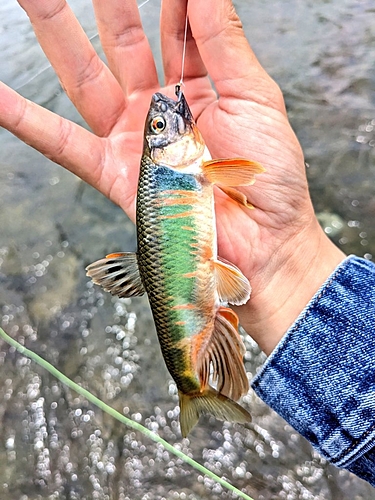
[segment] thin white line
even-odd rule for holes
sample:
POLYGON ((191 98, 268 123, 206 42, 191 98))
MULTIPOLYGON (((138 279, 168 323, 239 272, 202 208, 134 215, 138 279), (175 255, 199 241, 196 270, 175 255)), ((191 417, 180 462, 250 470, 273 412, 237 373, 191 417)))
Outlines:
POLYGON ((181 86, 185 84, 183 83, 184 73, 185 59, 186 51, 187 39, 188 19, 188 13, 186 12, 185 24, 184 39, 183 47, 182 60, 181 75, 180 82, 179 82, 181 86))

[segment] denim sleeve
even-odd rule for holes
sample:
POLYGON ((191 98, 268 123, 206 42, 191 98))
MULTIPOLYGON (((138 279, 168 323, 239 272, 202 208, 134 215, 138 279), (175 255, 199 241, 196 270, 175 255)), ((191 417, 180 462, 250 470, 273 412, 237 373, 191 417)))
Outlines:
POLYGON ((309 303, 272 353, 260 371, 253 380, 252 385, 257 394, 301 434, 310 441, 320 454, 336 466, 346 468, 375 486, 375 272, 375 264, 371 262, 351 255, 342 262, 309 303))

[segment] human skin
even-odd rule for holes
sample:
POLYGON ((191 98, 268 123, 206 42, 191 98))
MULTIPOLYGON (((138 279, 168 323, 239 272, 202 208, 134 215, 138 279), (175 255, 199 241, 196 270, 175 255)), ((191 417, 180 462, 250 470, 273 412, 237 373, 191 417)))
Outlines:
MULTIPOLYGON (((188 33, 184 78, 184 92, 213 158, 243 157, 260 162, 266 169, 253 186, 241 189, 256 208, 252 210, 242 207, 220 192, 216 193, 217 230, 219 255, 237 265, 251 281, 253 295, 247 304, 236 309, 242 325, 268 355, 314 294, 345 256, 328 238, 318 224, 309 195, 302 149, 289 123, 281 91, 259 63, 246 40, 240 21, 230 0, 188 0, 190 29, 188 33), (216 91, 212 88, 208 75, 214 83, 216 91)), ((131 219, 135 220, 135 200, 143 138, 144 121, 153 92, 161 92, 173 97, 174 86, 180 79, 186 4, 185 0, 164 0, 162 6, 161 33, 165 86, 160 87, 151 50, 142 28, 136 0, 93 0, 100 39, 108 62, 108 67, 98 57, 65 0, 18 0, 29 16, 39 42, 55 70, 65 91, 91 129, 87 130, 23 98, 0 82, 0 125, 43 154, 89 183, 123 209, 131 219)))

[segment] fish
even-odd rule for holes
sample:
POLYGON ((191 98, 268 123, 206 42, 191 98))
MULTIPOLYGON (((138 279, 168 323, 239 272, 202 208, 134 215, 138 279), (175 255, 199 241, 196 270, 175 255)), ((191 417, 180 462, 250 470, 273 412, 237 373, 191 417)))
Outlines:
POLYGON ((220 420, 245 424, 251 421, 250 413, 236 402, 249 391, 249 384, 243 361, 245 347, 238 330, 239 324, 237 315, 228 305, 243 305, 250 299, 251 287, 249 281, 236 266, 218 256, 214 198, 214 185, 218 187, 237 203, 252 209, 247 197, 234 187, 254 184, 255 175, 265 171, 261 164, 244 158, 212 159, 180 87, 176 85, 176 100, 158 92, 153 95, 145 124, 143 149, 138 186, 136 208, 137 252, 113 253, 87 266, 87 275, 105 290, 119 297, 135 297, 147 293, 152 312, 161 349, 166 365, 177 386, 179 398, 181 435, 186 438, 203 414, 209 414, 220 420))

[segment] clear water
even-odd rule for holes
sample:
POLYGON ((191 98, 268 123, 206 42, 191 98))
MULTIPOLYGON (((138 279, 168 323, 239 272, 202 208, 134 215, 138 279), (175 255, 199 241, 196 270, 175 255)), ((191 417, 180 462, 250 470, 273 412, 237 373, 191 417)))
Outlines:
MULTIPOLYGON (((251 393, 244 399, 254 416, 250 429, 223 424, 207 418, 194 430, 189 440, 180 440, 176 389, 164 367, 146 299, 116 300, 89 284, 83 268, 90 262, 111 251, 135 249, 134 228, 120 209, 89 187, 1 129, 0 134, 0 295, 1 327, 111 405, 138 420, 258 500, 281 499, 332 500, 375 499, 375 491, 368 484, 325 463, 295 431, 251 393)), ((375 11, 372 0, 282 0, 266 2, 236 1, 248 38, 260 60, 283 89, 292 123, 305 149, 312 198, 322 224, 344 251, 371 258, 375 253, 375 102, 375 11)), ((217 499, 232 497, 141 435, 127 429, 74 394, 33 363, 2 344, 0 351, 0 498, 20 500, 37 499, 217 499)), ((66 98, 35 39, 27 18, 15 1, 3 0, 0 6, 0 79, 34 101, 77 121, 81 119, 66 98)), ((157 25, 159 0, 151 0, 142 10, 145 28, 160 62, 157 25)), ((92 9, 86 0, 70 1, 90 38, 96 31, 92 9)), ((253 375, 265 358, 247 338, 246 367, 253 375)))

